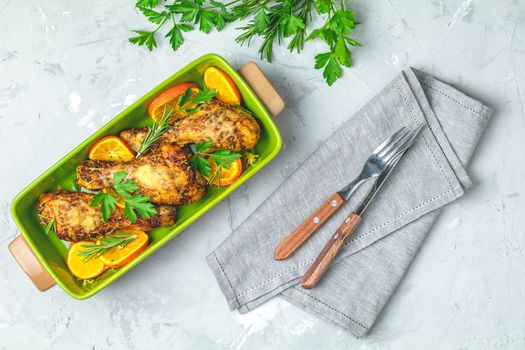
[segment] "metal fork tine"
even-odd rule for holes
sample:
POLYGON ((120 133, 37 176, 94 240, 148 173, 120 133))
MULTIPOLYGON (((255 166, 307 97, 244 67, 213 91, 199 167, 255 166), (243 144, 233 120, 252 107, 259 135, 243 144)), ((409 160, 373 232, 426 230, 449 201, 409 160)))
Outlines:
POLYGON ((394 142, 392 143, 378 154, 377 155, 378 157, 383 158, 395 151, 409 139, 412 133, 411 132, 407 130, 407 132, 403 134, 403 136, 394 142))
POLYGON ((409 137, 404 140, 403 142, 399 142, 397 147, 393 150, 387 155, 383 157, 382 157, 384 162, 389 162, 393 159, 399 155, 403 153, 415 143, 417 139, 417 136, 421 130, 423 126, 424 125, 420 125, 419 127, 411 132, 410 131, 409 137))
POLYGON ((378 154, 380 152, 386 147, 392 143, 398 140, 401 134, 405 135, 404 134, 409 131, 405 128, 407 127, 402 127, 393 134, 377 147, 373 152, 374 154, 378 154))

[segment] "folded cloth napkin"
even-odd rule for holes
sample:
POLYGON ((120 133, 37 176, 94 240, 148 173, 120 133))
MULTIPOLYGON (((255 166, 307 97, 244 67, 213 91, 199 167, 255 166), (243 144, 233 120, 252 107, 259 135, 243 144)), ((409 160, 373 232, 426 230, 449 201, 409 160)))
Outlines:
POLYGON ((337 131, 318 149, 258 208, 206 259, 215 276, 230 308, 245 313, 277 295, 323 319, 336 323, 359 337, 368 331, 400 281, 437 216, 441 207, 461 196, 472 183, 464 169, 492 112, 489 108, 452 87, 420 71, 409 69, 404 71, 337 131), (314 289, 306 290, 300 286, 299 280, 332 234, 362 196, 361 190, 330 219, 289 259, 275 262, 273 255, 275 247, 330 195, 335 192, 357 175, 371 151, 387 137, 402 126, 413 128, 426 123, 416 143, 400 162, 366 211, 360 226, 349 240, 324 277, 314 289))

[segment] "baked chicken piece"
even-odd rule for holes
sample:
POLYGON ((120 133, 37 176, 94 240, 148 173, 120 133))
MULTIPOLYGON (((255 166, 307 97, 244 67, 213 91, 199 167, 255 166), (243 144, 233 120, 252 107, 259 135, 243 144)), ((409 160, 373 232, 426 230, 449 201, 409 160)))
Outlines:
MULTIPOLYGON (((160 139, 158 143, 176 143, 182 145, 207 141, 211 141, 214 149, 222 148, 234 151, 240 151, 253 148, 258 142, 260 135, 260 127, 254 117, 248 112, 240 107, 218 101, 214 99, 212 102, 199 106, 199 110, 176 122, 160 139)), ((120 135, 134 150, 138 150, 147 133, 146 128, 124 130, 120 135)))
POLYGON ((44 193, 39 199, 37 206, 37 212, 39 215, 41 224, 47 226, 51 220, 54 220, 57 235, 60 239, 73 242, 93 239, 112 231, 121 230, 138 230, 147 231, 157 227, 168 226, 175 224, 176 213, 175 207, 167 205, 156 205, 157 214, 153 217, 147 218, 138 217, 137 221, 133 223, 123 216, 123 209, 117 208, 110 216, 108 221, 104 222, 99 207, 90 207, 94 194, 79 192, 58 191, 50 193, 44 193))
POLYGON ((126 162, 120 162, 89 160, 82 162, 77 168, 77 181, 80 186, 90 190, 99 190, 110 187, 113 182, 114 173, 120 171, 127 171, 126 179, 132 179, 139 188, 137 192, 149 197, 152 203, 157 203, 177 205, 185 205, 199 200, 205 193, 206 180, 197 172, 191 168, 191 155, 189 151, 175 144, 165 144, 156 147, 142 157, 126 162))

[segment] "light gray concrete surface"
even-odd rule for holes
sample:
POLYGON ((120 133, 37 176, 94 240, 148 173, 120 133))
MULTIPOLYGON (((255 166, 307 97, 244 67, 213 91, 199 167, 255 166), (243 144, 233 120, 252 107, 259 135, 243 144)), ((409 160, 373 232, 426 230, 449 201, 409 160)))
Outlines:
POLYGON ((6 245, 18 234, 9 212, 10 201, 24 187, 76 145, 151 88, 191 60, 211 51, 222 55, 238 67, 251 60, 258 61, 257 47, 240 47, 234 42, 235 24, 208 36, 195 32, 188 35, 187 43, 175 54, 164 42, 153 52, 128 44, 129 30, 146 26, 144 19, 134 10, 130 1, 0 0, 0 225, 0 349, 301 349, 421 349, 498 348, 521 349, 525 347, 525 60, 525 3, 521 0, 429 0, 419 1, 385 0, 352 2, 362 24, 354 35, 365 46, 354 50, 354 66, 330 89, 313 68, 313 55, 323 47, 314 42, 299 56, 276 48, 274 64, 259 63, 286 100, 289 108, 277 119, 285 143, 282 151, 272 163, 197 222, 124 277, 86 302, 71 299, 58 286, 44 293, 37 292, 9 254, 6 245), (413 65, 454 84, 493 107, 496 111, 469 169, 475 184, 468 194, 444 210, 407 275, 367 338, 356 339, 336 326, 325 323, 278 298, 245 315, 230 313, 203 258, 239 224, 325 139, 407 65, 413 65))

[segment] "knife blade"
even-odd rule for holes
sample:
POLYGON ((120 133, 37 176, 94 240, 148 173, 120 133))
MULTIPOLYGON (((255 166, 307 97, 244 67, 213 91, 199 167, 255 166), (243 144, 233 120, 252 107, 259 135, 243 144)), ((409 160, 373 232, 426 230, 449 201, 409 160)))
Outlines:
POLYGON ((311 289, 318 283, 328 269, 335 258, 346 242, 360 224, 362 216, 365 211, 400 160, 415 142, 417 137, 423 126, 419 126, 412 133, 410 140, 404 148, 398 153, 387 167, 379 176, 376 181, 363 198, 355 210, 350 213, 328 241, 323 249, 303 276, 300 281, 302 287, 306 289, 311 289))

